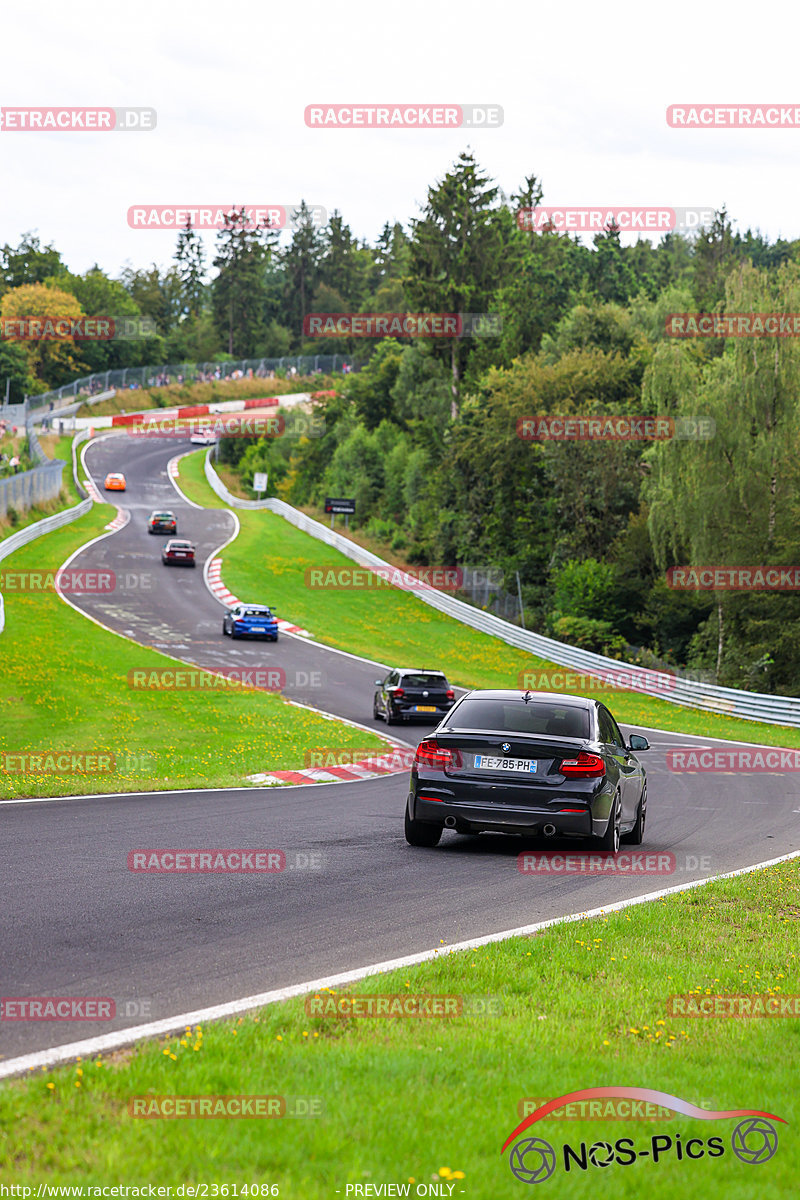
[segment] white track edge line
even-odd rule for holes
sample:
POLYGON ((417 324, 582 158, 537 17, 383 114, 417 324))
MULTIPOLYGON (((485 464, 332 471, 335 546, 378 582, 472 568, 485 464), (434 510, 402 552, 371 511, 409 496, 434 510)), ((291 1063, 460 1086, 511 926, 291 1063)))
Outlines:
POLYGON ((735 870, 613 903, 609 905, 487 935, 435 949, 393 959, 333 975, 251 996, 138 1026, 36 1052, 0 1063, 0 1078, 61 1063, 79 1056, 89 1056, 99 1051, 113 1050, 140 1040, 183 1029, 187 1026, 221 1019, 328 987, 350 983, 375 975, 434 960, 438 957, 518 937, 528 936, 556 926, 620 911, 715 882, 748 874, 800 857, 800 850, 776 858, 735 870))

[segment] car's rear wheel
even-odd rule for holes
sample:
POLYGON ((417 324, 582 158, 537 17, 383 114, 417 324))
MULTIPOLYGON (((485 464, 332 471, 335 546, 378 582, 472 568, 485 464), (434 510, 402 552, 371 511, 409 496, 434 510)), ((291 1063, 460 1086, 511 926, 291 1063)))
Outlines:
POLYGON ((620 842, 620 821, 621 817, 620 808, 619 797, 617 796, 614 801, 614 805, 605 834, 598 840, 599 848, 616 854, 619 850, 620 842))
POLYGON ((647 789, 645 784, 643 788, 642 793, 637 811, 636 823, 631 831, 623 836, 621 840, 629 844, 640 845, 643 841, 646 820, 647 798, 647 789))
POLYGON ((406 840, 409 845, 419 847, 434 847, 439 843, 443 830, 443 825, 420 822, 410 817, 409 808, 407 803, 405 815, 404 831, 406 840))
POLYGON ((223 635, 227 636, 229 633, 228 626, 227 628, 227 624, 224 620, 223 622, 222 629, 223 635))
POLYGON ((387 725, 393 725, 399 723, 400 718, 393 715, 391 709, 390 705, 386 707, 385 716, 385 720, 387 725))

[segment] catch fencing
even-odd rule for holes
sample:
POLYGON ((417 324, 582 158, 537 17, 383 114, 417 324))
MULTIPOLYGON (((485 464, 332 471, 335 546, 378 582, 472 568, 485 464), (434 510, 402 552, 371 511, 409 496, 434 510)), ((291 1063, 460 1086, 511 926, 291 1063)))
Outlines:
MULTIPOLYGON (((269 378, 279 371, 294 372, 299 375, 328 374, 339 372, 346 365, 350 371, 358 371, 363 364, 349 355, 334 354, 272 358, 257 358, 220 363, 212 362, 199 363, 195 362, 122 368, 96 373, 73 381, 59 388, 43 393, 26 396, 25 403, 29 411, 60 408, 66 399, 81 397, 88 398, 109 389, 132 390, 176 384, 202 383, 252 377, 257 378, 269 378)), ((16 405, 8 409, 17 409, 22 406, 16 405)))

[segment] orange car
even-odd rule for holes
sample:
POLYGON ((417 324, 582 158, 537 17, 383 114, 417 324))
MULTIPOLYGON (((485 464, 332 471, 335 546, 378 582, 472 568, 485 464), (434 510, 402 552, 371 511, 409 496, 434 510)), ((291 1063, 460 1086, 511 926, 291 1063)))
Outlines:
POLYGON ((117 490, 126 491, 126 481, 123 473, 108 473, 105 479, 104 486, 105 490, 117 490))

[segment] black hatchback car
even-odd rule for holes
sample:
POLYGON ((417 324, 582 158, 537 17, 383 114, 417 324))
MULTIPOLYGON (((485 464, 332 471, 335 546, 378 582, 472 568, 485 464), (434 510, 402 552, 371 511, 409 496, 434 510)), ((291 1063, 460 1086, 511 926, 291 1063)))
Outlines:
POLYGON ((385 679, 375 681, 376 689, 373 701, 373 718, 383 719, 389 724, 409 721, 413 718, 438 719, 447 714, 455 703, 455 694, 443 673, 430 669, 393 669, 385 679))
POLYGON ((412 846, 436 846, 445 827, 463 833, 490 831, 527 836, 563 836, 594 837, 601 849, 617 852, 621 839, 637 845, 643 841, 647 803, 646 774, 634 752, 650 749, 646 738, 632 734, 627 743, 608 708, 596 700, 551 693, 475 690, 461 698, 433 732, 420 742, 412 769, 405 818, 405 837, 412 846))

